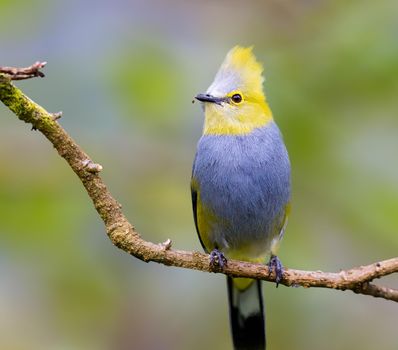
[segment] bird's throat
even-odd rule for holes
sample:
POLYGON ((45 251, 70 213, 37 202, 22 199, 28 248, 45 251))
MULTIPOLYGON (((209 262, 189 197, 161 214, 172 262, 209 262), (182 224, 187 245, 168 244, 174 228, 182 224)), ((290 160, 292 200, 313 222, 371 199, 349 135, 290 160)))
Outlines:
POLYGON ((245 135, 250 133, 257 128, 263 127, 273 120, 272 113, 268 107, 257 110, 242 110, 241 112, 231 113, 226 112, 223 107, 215 106, 209 106, 205 108, 205 119, 203 133, 205 135, 245 135))

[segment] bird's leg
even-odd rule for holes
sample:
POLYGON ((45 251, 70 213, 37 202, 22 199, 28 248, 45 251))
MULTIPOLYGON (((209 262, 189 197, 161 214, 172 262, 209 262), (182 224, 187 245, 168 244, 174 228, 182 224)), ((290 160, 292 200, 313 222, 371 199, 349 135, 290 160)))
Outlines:
POLYGON ((219 266, 222 270, 227 263, 227 260, 222 252, 216 248, 210 253, 210 266, 213 267, 213 268, 219 266))
POLYGON ((268 263, 269 273, 270 274, 272 274, 273 270, 275 273, 275 277, 276 287, 278 287, 280 281, 282 280, 283 276, 284 269, 282 264, 279 258, 275 255, 271 255, 271 257, 268 263))

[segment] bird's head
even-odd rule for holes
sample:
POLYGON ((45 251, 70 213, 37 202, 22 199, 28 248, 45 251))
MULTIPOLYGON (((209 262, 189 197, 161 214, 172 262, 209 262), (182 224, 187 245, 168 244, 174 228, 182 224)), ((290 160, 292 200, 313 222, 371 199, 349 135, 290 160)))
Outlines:
POLYGON ((263 68, 261 64, 256 60, 251 47, 247 48, 237 46, 230 50, 216 75, 214 80, 208 89, 205 94, 198 94, 195 98, 204 104, 205 115, 204 134, 211 134, 226 135, 230 134, 237 135, 247 134, 254 129, 265 125, 272 120, 272 114, 266 102, 263 90, 263 84, 264 78, 262 74, 263 68))

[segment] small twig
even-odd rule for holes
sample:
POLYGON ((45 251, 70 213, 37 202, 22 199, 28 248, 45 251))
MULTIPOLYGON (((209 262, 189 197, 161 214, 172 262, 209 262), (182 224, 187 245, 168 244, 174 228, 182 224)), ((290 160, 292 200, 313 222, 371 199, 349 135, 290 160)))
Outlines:
POLYGON ((45 77, 44 73, 40 71, 47 63, 48 62, 44 62, 38 61, 31 65, 32 66, 22 68, 14 67, 1 67, 0 65, 0 73, 4 73, 6 75, 12 80, 22 80, 31 78, 36 77, 45 77))
POLYGON ((398 302, 398 290, 393 289, 388 287, 380 286, 370 283, 366 283, 362 288, 362 294, 385 299, 390 300, 397 302, 398 302))
POLYGON ((172 241, 169 237, 166 241, 159 244, 164 250, 168 250, 171 249, 172 243, 172 241))
POLYGON ((52 113, 52 119, 55 121, 61 118, 63 114, 63 113, 62 111, 58 111, 60 112, 52 113))

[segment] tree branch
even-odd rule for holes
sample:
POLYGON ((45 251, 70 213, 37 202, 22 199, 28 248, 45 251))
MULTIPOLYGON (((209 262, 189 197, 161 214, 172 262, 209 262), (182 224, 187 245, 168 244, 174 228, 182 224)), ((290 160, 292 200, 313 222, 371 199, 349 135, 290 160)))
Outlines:
MULTIPOLYGON (((126 218, 121 209, 121 205, 114 199, 99 175, 102 166, 93 162, 89 157, 66 132, 58 123, 59 114, 51 114, 26 96, 12 84, 11 80, 28 78, 36 76, 45 76, 38 70, 46 64, 38 62, 30 67, 21 69, 0 66, 0 92, 0 100, 23 121, 32 125, 32 128, 39 130, 52 144, 60 156, 64 158, 75 173, 80 179, 105 225, 108 236, 114 245, 137 258, 146 262, 152 261, 166 265, 210 272, 222 273, 236 277, 246 277, 275 282, 274 273, 270 274, 267 266, 239 261, 229 260, 227 264, 222 271, 218 268, 209 266, 209 256, 198 252, 191 252, 171 249, 171 240, 157 244, 144 240, 126 218)), ((329 288, 341 290, 351 290, 356 293, 378 297, 398 302, 398 290, 379 286, 369 283, 375 279, 398 272, 398 257, 334 273, 329 272, 286 269, 280 284, 287 286, 296 286, 329 288)))
POLYGON ((36 77, 45 77, 44 72, 43 74, 40 70, 48 63, 46 62, 42 62, 38 61, 28 67, 23 68, 13 67, 0 67, 0 73, 4 73, 7 76, 12 80, 22 80, 31 78, 36 77))

